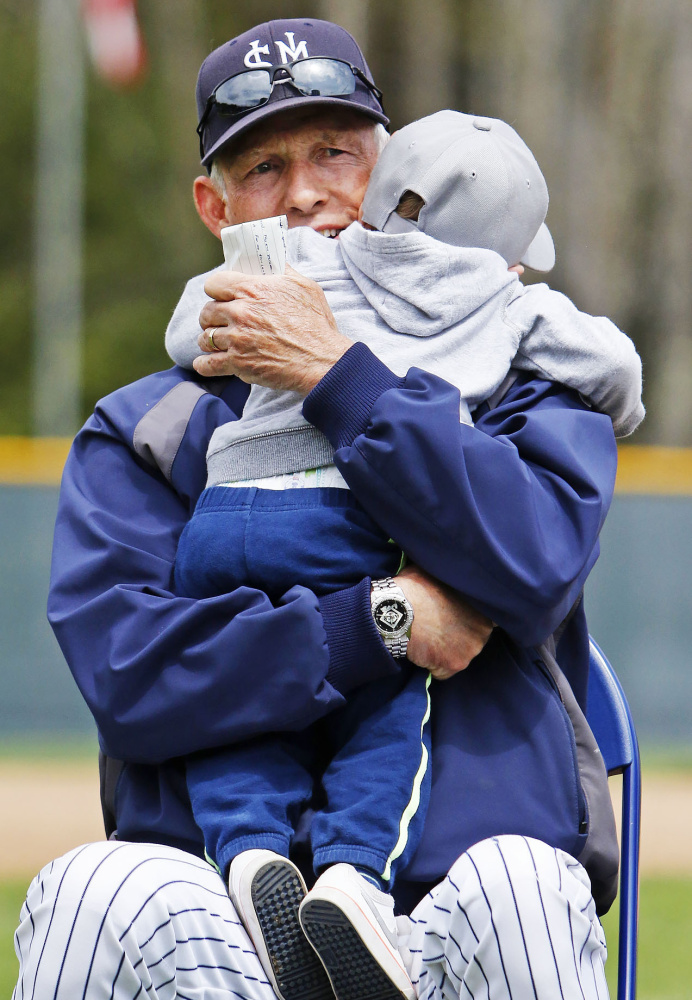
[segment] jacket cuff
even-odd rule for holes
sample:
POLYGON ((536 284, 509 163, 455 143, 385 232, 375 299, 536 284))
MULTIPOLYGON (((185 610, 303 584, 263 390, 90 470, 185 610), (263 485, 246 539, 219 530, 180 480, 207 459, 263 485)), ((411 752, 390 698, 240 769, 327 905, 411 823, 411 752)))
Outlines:
POLYGON ((303 414, 307 420, 325 434, 335 449, 350 446, 358 435, 365 432, 369 424, 372 407, 383 393, 390 389, 403 387, 405 379, 396 375, 379 360, 364 343, 355 343, 336 363, 305 398, 303 406, 303 414))
POLYGON ((327 638, 330 660, 326 679, 340 694, 344 695, 364 683, 397 673, 399 669, 394 659, 385 647, 373 620, 370 600, 371 580, 366 578, 355 586, 320 597, 319 605, 327 638))

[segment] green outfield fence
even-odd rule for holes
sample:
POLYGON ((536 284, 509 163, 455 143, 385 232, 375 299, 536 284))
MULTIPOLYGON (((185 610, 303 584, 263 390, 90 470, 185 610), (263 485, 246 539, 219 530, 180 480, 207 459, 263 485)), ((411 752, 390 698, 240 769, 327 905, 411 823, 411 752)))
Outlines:
MULTIPOLYGON (((602 554, 588 582, 585 598, 591 630, 617 670, 625 688, 642 743, 688 749, 692 743, 692 671, 688 670, 692 645, 692 449, 624 445, 620 447, 615 501, 601 537, 602 554)), ((0 740, 40 733, 50 736, 77 736, 92 732, 92 722, 72 681, 45 618, 51 542, 61 472, 71 442, 65 438, 0 438, 0 675, 4 697, 0 702, 0 740)))

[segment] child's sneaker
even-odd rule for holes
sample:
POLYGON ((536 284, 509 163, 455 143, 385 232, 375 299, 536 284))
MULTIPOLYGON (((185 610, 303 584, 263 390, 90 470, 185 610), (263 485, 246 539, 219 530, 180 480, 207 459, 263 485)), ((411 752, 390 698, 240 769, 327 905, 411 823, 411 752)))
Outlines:
POLYGON ((415 1000, 416 995, 397 947, 397 933, 392 897, 367 881, 349 864, 338 864, 327 869, 301 903, 299 915, 303 930, 322 961, 338 1000, 415 1000))
POLYGON ((229 894, 239 916, 247 930, 262 965, 278 997, 283 1000, 335 1000, 329 981, 321 964, 302 931, 298 916, 299 906, 306 893, 306 887, 298 868, 287 859, 271 851, 255 849, 243 852, 235 857, 230 866, 229 879, 229 894))

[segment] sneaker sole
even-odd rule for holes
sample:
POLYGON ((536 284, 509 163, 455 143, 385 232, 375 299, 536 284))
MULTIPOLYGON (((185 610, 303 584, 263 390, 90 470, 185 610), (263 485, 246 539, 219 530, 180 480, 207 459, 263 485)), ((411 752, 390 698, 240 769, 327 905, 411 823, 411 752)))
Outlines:
POLYGON ((334 1000, 334 995, 328 978, 323 967, 304 934, 298 916, 298 909, 305 894, 303 886, 296 872, 289 866, 278 861, 264 864, 254 876, 251 887, 251 896, 257 920, 260 926, 278 988, 283 1000, 334 1000))
POLYGON ((375 959, 344 912, 332 902, 318 899, 306 901, 301 910, 300 919, 305 934, 317 953, 328 974, 337 1000, 407 1000, 406 995, 400 991, 375 959))

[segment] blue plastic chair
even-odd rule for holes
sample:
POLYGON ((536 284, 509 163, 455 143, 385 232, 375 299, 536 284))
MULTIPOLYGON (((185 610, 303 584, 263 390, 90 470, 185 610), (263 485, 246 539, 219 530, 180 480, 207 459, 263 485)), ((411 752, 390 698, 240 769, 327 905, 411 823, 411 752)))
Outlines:
POLYGON ((633 721, 625 695, 614 670, 597 644, 590 639, 590 668, 587 717, 604 759, 608 775, 623 774, 622 803, 619 939, 617 1000, 636 1000, 636 986, 640 822, 641 816, 641 779, 639 749, 633 721))

